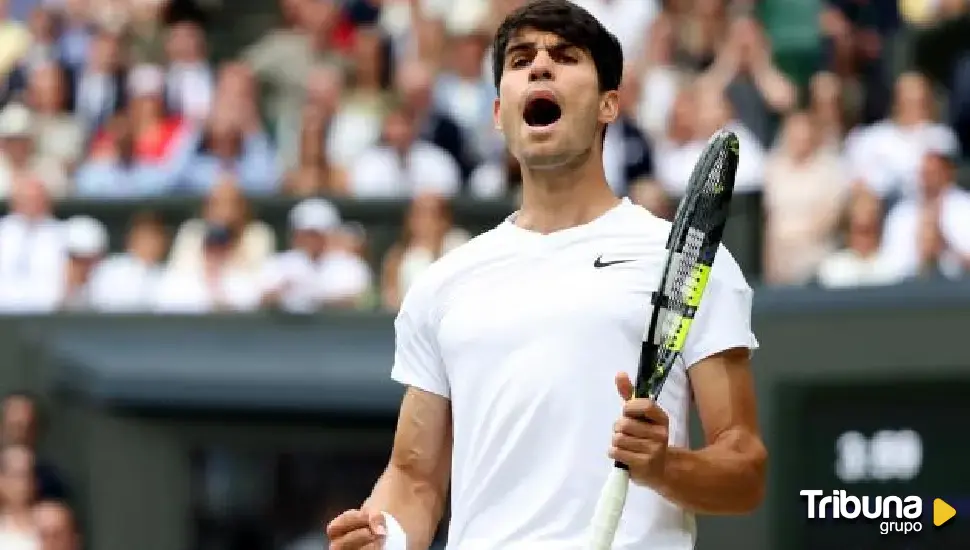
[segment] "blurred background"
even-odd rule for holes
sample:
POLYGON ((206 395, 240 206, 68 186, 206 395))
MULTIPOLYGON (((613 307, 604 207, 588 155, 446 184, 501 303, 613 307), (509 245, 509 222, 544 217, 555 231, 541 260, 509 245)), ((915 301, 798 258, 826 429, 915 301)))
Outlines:
MULTIPOLYGON (((490 36, 515 0, 0 0, 0 379, 3 451, 0 455, 0 550, 306 550, 326 547, 321 528, 337 511, 360 504, 387 459, 401 389, 389 380, 393 315, 409 285, 430 263, 515 211, 521 184, 519 170, 491 125, 490 36)), ((622 119, 607 132, 604 164, 615 192, 669 218, 706 139, 719 127, 731 127, 743 141, 733 217, 725 237, 756 291, 755 328, 763 346, 755 360, 762 420, 772 457, 769 501, 749 519, 701 519, 699 550, 959 549, 970 545, 970 482, 962 438, 970 411, 970 164, 970 1, 951 0, 580 0, 622 40, 626 59, 622 119), (846 489, 851 494, 914 495, 943 498, 959 510, 952 525, 905 539, 880 536, 875 524, 808 521, 800 489, 846 489)))

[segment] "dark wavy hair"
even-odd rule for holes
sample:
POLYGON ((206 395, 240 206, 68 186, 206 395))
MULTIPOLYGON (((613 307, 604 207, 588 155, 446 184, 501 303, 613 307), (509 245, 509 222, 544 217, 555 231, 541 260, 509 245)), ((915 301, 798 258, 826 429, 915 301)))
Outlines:
POLYGON ((619 88, 624 64, 622 48, 617 38, 586 10, 567 0, 532 0, 514 11, 507 16, 496 32, 492 56, 492 65, 494 84, 498 91, 504 68, 505 53, 511 39, 519 32, 526 29, 532 29, 555 34, 572 45, 587 50, 593 60, 597 73, 600 92, 615 90, 619 88))

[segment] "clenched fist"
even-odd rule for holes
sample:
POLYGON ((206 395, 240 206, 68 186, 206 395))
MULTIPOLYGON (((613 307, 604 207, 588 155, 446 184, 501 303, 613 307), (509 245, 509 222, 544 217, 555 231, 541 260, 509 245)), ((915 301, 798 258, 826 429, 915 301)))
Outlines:
POLYGON ((387 532, 384 516, 380 511, 360 510, 347 510, 330 522, 326 530, 330 543, 329 550, 382 550, 387 532))
POLYGON ((624 372, 616 376, 617 389, 624 403, 622 416, 615 422, 609 457, 628 466, 631 479, 638 485, 656 488, 663 484, 668 443, 668 416, 653 400, 642 398, 633 398, 634 387, 628 376, 624 372))

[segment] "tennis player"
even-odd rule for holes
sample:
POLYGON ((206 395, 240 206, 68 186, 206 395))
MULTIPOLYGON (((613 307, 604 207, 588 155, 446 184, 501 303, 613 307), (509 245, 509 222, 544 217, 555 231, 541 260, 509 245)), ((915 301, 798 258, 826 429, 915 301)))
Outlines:
POLYGON ((673 370, 657 403, 630 397, 643 331, 663 266, 669 223, 612 194, 604 175, 602 146, 605 127, 619 116, 617 94, 623 63, 618 40, 586 11, 565 0, 535 0, 509 15, 497 31, 494 45, 495 123, 523 168, 522 208, 499 226, 440 259, 408 292, 396 321, 396 352, 391 376, 406 387, 389 465, 360 509, 347 511, 332 521, 327 529, 331 550, 427 550, 452 492, 448 550, 582 550, 599 493, 615 459, 629 465, 633 482, 613 548, 627 550, 689 550, 695 545, 695 514, 742 514, 756 509, 764 495, 766 450, 760 438, 749 358, 758 344, 750 328, 752 293, 732 255, 722 249, 717 256, 705 294, 683 352, 683 363, 673 370), (688 415, 692 395, 707 437, 701 450, 689 450, 688 415))

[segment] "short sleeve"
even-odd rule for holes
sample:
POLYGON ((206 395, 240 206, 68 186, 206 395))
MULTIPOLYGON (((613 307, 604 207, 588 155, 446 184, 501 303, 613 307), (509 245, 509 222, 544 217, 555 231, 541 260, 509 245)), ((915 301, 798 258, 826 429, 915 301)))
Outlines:
POLYGON ((687 338, 682 356, 688 368, 708 357, 733 348, 747 348, 754 352, 759 346, 751 327, 753 291, 746 281, 736 261, 726 248, 722 246, 715 259, 708 284, 687 338))
POLYGON ((435 294, 426 284, 428 279, 424 279, 408 291, 395 321, 395 354, 391 377, 397 382, 439 395, 450 399, 450 388, 437 342, 436 324, 433 320, 434 305, 433 300, 435 294))

